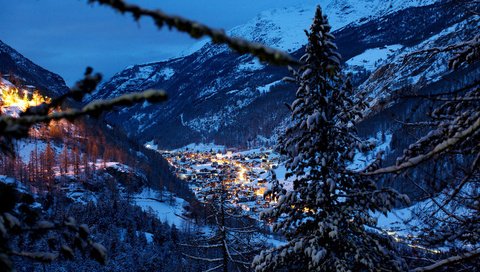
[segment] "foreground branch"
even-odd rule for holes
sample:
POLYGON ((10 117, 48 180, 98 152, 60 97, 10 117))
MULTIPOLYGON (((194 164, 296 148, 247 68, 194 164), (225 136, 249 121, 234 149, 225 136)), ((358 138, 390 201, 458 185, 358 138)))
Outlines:
POLYGON ((89 0, 90 3, 97 3, 109 6, 123 14, 128 13, 132 14, 134 19, 138 21, 142 17, 149 17, 153 19, 158 28, 162 28, 165 24, 169 27, 188 34, 193 38, 198 39, 205 36, 210 37, 215 44, 224 44, 241 54, 251 54, 257 57, 262 61, 266 61, 275 65, 295 65, 299 63, 286 53, 263 45, 262 44, 249 42, 243 39, 228 36, 223 30, 217 29, 213 29, 207 26, 182 17, 169 15, 159 10, 153 10, 145 9, 137 5, 129 4, 122 0, 89 0))
POLYGON ((480 257, 480 249, 478 249, 464 254, 451 257, 444 259, 433 264, 428 266, 416 268, 417 269, 412 270, 412 272, 416 272, 435 271, 444 266, 451 265, 459 262, 463 262, 472 259, 479 257, 480 257))
POLYGON ((27 115, 17 118, 9 116, 0 116, 0 134, 5 135, 10 135, 14 137, 23 137, 27 135, 30 127, 39 123, 46 123, 63 119, 73 120, 86 115, 97 116, 106 111, 110 110, 116 106, 131 106, 134 104, 146 101, 154 103, 165 101, 167 97, 166 93, 161 90, 149 90, 142 92, 126 94, 109 100, 100 100, 94 101, 79 109, 72 109, 60 112, 56 112, 46 115, 27 115))
POLYGON ((402 171, 409 168, 414 167, 430 159, 434 156, 442 153, 454 146, 461 141, 471 135, 480 130, 480 117, 477 116, 476 121, 470 126, 464 130, 456 133, 453 137, 448 138, 439 144, 432 150, 428 153, 419 155, 408 160, 404 162, 397 166, 391 166, 379 169, 372 172, 366 173, 362 173, 362 175, 376 175, 381 174, 394 173, 402 171))

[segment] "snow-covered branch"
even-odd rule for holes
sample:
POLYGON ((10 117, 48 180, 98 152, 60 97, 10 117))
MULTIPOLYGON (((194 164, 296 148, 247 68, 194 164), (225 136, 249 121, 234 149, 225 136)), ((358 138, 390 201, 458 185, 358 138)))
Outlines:
POLYGON ((184 253, 181 254, 189 258, 202 261, 211 262, 216 262, 223 261, 223 258, 212 258, 200 257, 191 255, 184 253))
POLYGON ((435 263, 431 265, 423 267, 416 268, 411 271, 414 272, 421 272, 432 271, 436 271, 442 267, 469 260, 480 257, 480 249, 476 249, 478 250, 471 251, 460 255, 454 256, 438 261, 435 263))
POLYGON ((443 153, 457 144, 461 141, 480 130, 480 113, 477 113, 475 122, 467 128, 462 131, 457 132, 456 134, 448 138, 439 144, 434 147, 430 152, 416 156, 396 166, 391 166, 383 168, 378 169, 372 172, 362 173, 364 175, 374 175, 392 173, 397 173, 410 168, 417 166, 422 163, 430 159, 435 155, 443 153))
POLYGON ((197 39, 206 36, 210 37, 214 43, 225 44, 234 50, 241 54, 251 54, 257 57, 262 61, 266 61, 276 65, 295 65, 299 63, 286 53, 263 45, 258 43, 254 43, 238 38, 229 37, 223 30, 214 29, 202 24, 182 17, 169 15, 159 10, 149 10, 133 4, 129 4, 122 0, 89 0, 90 3, 97 3, 107 5, 122 13, 130 13, 136 21, 143 17, 148 17, 152 18, 159 29, 166 25, 170 28, 174 28, 181 32, 184 32, 197 39))
POLYGON ((478 153, 468 172, 466 174, 461 181, 454 190, 448 197, 439 207, 432 215, 433 216, 442 209, 443 210, 460 192, 465 185, 469 182, 472 177, 478 170, 480 166, 480 153, 478 153))
POLYGON ((223 268, 223 264, 216 266, 211 268, 204 271, 202 272, 211 272, 221 268, 223 268))
POLYGON ((131 106, 137 103, 146 101, 154 103, 167 100, 167 94, 162 90, 148 90, 143 92, 125 94, 110 100, 100 100, 94 101, 79 109, 69 109, 64 111, 54 112, 50 114, 42 115, 24 115, 19 117, 3 116, 0 117, 0 133, 4 136, 11 136, 15 138, 27 137, 29 128, 34 125, 40 123, 47 123, 53 120, 59 120, 64 119, 73 120, 85 115, 97 116, 103 112, 108 111, 117 106, 131 106))

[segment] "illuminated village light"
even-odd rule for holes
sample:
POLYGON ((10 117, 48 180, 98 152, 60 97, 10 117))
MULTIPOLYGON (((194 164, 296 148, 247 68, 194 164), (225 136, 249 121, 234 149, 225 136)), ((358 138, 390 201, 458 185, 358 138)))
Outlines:
POLYGON ((4 85, 0 85, 0 105, 3 113, 6 108, 16 108, 20 111, 24 112, 31 107, 37 106, 43 103, 50 103, 51 99, 45 96, 43 96, 36 90, 31 94, 26 90, 19 90, 18 88, 4 85))
POLYGON ((206 192, 205 188, 215 187, 221 179, 225 189, 230 193, 227 199, 230 203, 248 213, 255 213, 270 207, 277 202, 276 197, 268 196, 263 196, 267 190, 265 177, 258 176, 266 172, 270 163, 277 163, 274 161, 265 162, 266 155, 261 156, 253 154, 253 159, 243 154, 236 154, 229 157, 225 154, 209 152, 193 151, 179 151, 163 152, 169 164, 177 169, 176 176, 190 183, 195 194, 200 201, 207 201, 213 197, 206 192))
POLYGON ((258 188, 255 192, 256 195, 262 197, 263 197, 265 192, 266 192, 266 188, 265 187, 262 187, 258 188))

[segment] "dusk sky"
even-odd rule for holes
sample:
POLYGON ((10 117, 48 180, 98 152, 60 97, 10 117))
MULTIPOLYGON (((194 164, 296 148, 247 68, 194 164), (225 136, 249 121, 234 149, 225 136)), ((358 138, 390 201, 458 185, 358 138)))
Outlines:
MULTIPOLYGON (((175 56, 188 49, 197 42, 186 35, 166 28, 159 31, 148 18, 136 24, 130 16, 123 16, 107 7, 87 4, 87 0, 24 0, 18 1, 0 0, 0 39, 39 65, 61 75, 70 86, 81 77, 86 66, 92 66, 96 70, 103 73, 107 79, 129 65, 157 61, 175 56)), ((158 8, 169 13, 191 18, 214 27, 228 29, 247 21, 263 10, 278 7, 286 6, 295 1, 283 0, 244 0, 240 1, 224 0, 139 0, 130 2, 153 8, 158 8)))

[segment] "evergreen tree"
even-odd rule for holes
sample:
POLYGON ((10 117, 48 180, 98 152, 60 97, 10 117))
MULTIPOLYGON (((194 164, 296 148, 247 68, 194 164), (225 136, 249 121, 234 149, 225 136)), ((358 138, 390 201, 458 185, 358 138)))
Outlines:
POLYGON ((385 212, 391 208, 397 196, 394 191, 378 189, 373 181, 347 169, 355 153, 363 144, 356 135, 354 120, 360 117, 364 104, 353 100, 352 85, 343 80, 340 73, 340 58, 326 18, 318 6, 310 31, 306 31, 308 42, 305 54, 302 58, 303 64, 298 71, 293 72, 295 79, 299 86, 295 99, 290 108, 292 112, 292 121, 279 143, 279 150, 286 158, 287 178, 293 178, 293 191, 288 191, 276 180, 269 194, 278 200, 277 206, 261 215, 275 220, 274 230, 283 233, 287 239, 287 244, 272 250, 265 251, 255 258, 254 264, 256 271, 276 271, 282 268, 292 271, 372 271, 386 269, 395 271, 404 269, 404 263, 395 257, 393 249, 388 239, 367 231, 366 226, 375 224, 370 212, 378 211, 385 212))

